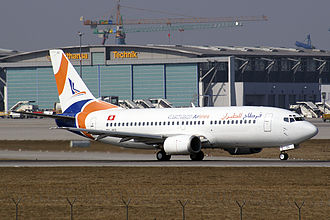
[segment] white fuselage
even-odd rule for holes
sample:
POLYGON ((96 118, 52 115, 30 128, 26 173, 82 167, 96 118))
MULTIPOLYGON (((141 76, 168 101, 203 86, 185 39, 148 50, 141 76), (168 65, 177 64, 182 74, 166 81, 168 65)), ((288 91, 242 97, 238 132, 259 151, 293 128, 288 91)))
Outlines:
MULTIPOLYGON (((87 128, 101 130, 127 132, 146 134, 156 134, 168 136, 183 135, 195 135, 201 138, 201 140, 206 139, 207 143, 203 147, 219 148, 234 147, 276 147, 299 143, 312 137, 317 133, 317 128, 308 122, 300 120, 302 118, 297 114, 287 110, 269 107, 244 107, 209 107, 187 108, 151 109, 112 109, 93 112, 88 115, 85 122, 87 128)), ((103 142, 125 147, 136 148, 155 148, 155 146, 129 140, 131 141, 120 142, 121 138, 107 137, 100 140, 103 142)))

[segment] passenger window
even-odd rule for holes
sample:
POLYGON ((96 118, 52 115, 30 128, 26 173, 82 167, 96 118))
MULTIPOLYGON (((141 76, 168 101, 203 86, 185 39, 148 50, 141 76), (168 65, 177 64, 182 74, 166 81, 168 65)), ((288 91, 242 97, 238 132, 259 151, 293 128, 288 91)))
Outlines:
POLYGON ((214 121, 214 124, 217 124, 217 121, 214 121))
POLYGON ((249 120, 248 122, 250 125, 251 121, 251 120, 249 120))
POLYGON ((139 121, 138 126, 141 126, 141 122, 140 123, 139 121))
POLYGON ((232 119, 231 124, 234 124, 234 120, 233 121, 232 119))
POLYGON ((114 123, 114 126, 116 126, 116 123, 114 123))
POLYGON ((247 120, 244 120, 244 124, 248 123, 247 122, 247 120))
POLYGON ((190 124, 189 123, 189 121, 186 121, 186 125, 190 124))
POLYGON ((129 123, 127 121, 126 126, 129 126, 129 123))
POLYGON ((219 124, 220 126, 221 122, 219 119, 219 124))
POLYGON ((238 120, 236 120, 236 124, 238 124, 238 120))
POLYGON ((202 125, 204 125, 204 121, 202 121, 202 125))
POLYGON ((184 121, 182 121, 182 125, 184 125, 184 121))
POLYGON ((179 125, 179 121, 177 121, 177 125, 179 125))
POLYGON ((108 125, 110 124, 106 123, 106 127, 110 126, 108 125))
POLYGON ((253 120, 253 124, 257 123, 256 122, 256 120, 253 120))
POLYGON ((227 124, 230 124, 230 121, 228 119, 227 124))
POLYGON ((210 122, 211 126, 213 123, 212 119, 210 122))
POLYGON ((168 122, 168 125, 170 125, 170 122, 168 122))
POLYGON ((163 125, 166 125, 166 122, 163 122, 163 125))
POLYGON ((198 121, 198 125, 200 125, 200 121, 198 121))
POLYGON ((130 126, 133 126, 133 122, 132 123, 131 121, 130 126))
POLYGON ((172 124, 173 125, 176 123, 173 121, 172 124))
POLYGON ((196 125, 196 121, 194 121, 194 125, 196 125))
POLYGON ((244 123, 243 122, 243 120, 240 120, 240 124, 244 123))
POLYGON ((112 123, 110 123, 110 127, 112 127, 112 123))

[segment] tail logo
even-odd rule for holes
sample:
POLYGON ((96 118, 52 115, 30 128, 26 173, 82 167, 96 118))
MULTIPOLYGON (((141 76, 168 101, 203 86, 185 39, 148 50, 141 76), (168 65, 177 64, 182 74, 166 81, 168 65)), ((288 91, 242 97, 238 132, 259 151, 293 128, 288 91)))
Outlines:
POLYGON ((71 90, 73 96, 76 96, 86 94, 86 92, 84 91, 79 91, 79 90, 75 88, 74 83, 70 78, 68 78, 71 90))

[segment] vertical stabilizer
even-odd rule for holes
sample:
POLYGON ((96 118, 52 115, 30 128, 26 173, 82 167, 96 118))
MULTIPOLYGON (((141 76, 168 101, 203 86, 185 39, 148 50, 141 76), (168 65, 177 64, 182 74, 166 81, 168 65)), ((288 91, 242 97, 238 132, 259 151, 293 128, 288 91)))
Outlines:
POLYGON ((96 99, 89 90, 72 65, 62 50, 49 50, 50 55, 54 74, 56 81, 58 93, 62 109, 62 112, 67 113, 78 113, 83 105, 87 102, 91 100, 96 99))

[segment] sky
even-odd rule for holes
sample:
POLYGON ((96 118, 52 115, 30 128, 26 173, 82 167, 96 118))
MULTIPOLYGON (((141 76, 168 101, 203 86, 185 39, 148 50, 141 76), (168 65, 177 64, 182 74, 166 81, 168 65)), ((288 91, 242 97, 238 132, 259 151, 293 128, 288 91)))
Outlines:
MULTIPOLYGON (((179 17, 172 14, 200 17, 252 16, 266 15, 269 20, 265 22, 245 22, 242 27, 222 29, 211 29, 177 32, 171 32, 170 44, 229 46, 253 46, 294 47, 295 41, 303 41, 307 34, 311 34, 313 45, 320 49, 330 50, 330 15, 329 11, 330 5, 329 0, 232 0, 150 0, 121 0, 121 4, 135 8, 141 8, 149 10, 134 10, 126 8, 121 9, 124 19, 179 17), (151 10, 168 12, 168 14, 151 12, 151 10)), ((103 19, 115 14, 114 8, 116 4, 116 0, 31 0, 27 1, 19 0, 2 0, 0 8, 0 48, 22 51, 30 51, 79 45, 78 31, 83 32, 82 43, 86 45, 101 44, 101 40, 94 35, 89 27, 82 25, 79 19, 82 15, 87 19, 103 19)), ((150 44, 169 44, 168 32, 151 32, 149 33, 135 33, 127 34, 126 43, 143 45, 150 44)), ((114 39, 110 39, 106 44, 114 44, 114 39)))

